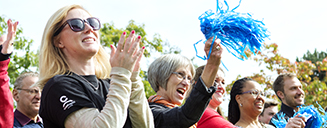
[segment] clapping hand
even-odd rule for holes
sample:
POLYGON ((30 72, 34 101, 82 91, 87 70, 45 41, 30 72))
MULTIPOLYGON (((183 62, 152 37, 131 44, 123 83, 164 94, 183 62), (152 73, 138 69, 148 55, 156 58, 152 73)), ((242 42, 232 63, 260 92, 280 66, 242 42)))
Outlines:
POLYGON ((141 49, 139 49, 139 44, 141 40, 141 38, 139 35, 135 40, 135 31, 133 30, 127 38, 125 42, 126 32, 124 32, 121 36, 120 40, 119 40, 117 48, 114 47, 116 46, 111 45, 111 52, 110 57, 111 55, 110 62, 112 67, 121 67, 126 69, 132 72, 139 69, 139 62, 141 58, 144 51, 144 47, 141 49))
POLYGON ((286 124, 285 128, 304 128, 305 126, 305 118, 304 116, 300 116, 300 114, 298 114, 294 117, 289 119, 287 124, 286 124))
POLYGON ((7 22, 8 27, 8 31, 7 35, 2 35, 0 38, 0 45, 2 45, 2 48, 1 53, 4 54, 8 54, 12 53, 13 49, 13 45, 16 34, 17 26, 18 25, 18 21, 14 23, 9 19, 7 22))

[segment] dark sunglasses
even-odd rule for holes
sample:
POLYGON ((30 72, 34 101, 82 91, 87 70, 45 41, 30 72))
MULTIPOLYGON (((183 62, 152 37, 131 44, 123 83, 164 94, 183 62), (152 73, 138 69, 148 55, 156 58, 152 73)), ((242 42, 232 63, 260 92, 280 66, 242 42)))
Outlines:
POLYGON ((94 17, 89 17, 91 18, 87 18, 86 20, 78 18, 68 19, 70 20, 65 21, 63 25, 55 32, 54 36, 57 36, 67 24, 70 26, 71 30, 73 30, 75 32, 79 32, 84 30, 85 26, 85 22, 89 24, 93 29, 94 30, 96 31, 100 29, 101 28, 101 24, 99 20, 100 19, 98 19, 94 17))

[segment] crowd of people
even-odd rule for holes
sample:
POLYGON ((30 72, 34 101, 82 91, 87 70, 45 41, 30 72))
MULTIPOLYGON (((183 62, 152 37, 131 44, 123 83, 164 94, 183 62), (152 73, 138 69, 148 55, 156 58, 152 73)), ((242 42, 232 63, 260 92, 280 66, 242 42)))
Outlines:
POLYGON ((77 5, 72 5, 61 8, 52 15, 48 21, 43 34, 40 48, 39 61, 39 73, 29 72, 21 74, 16 80, 12 93, 9 89, 8 65, 10 61, 10 56, 14 49, 13 44, 18 23, 8 20, 8 33, 0 37, 0 87, 0 124, 0 128, 38 127, 57 128, 70 127, 87 128, 91 127, 126 128, 151 128, 155 127, 160 128, 204 128, 213 127, 232 128, 236 127, 247 128, 266 128, 275 127, 270 118, 277 119, 275 113, 286 113, 284 119, 288 120, 286 128, 304 128, 306 119, 300 115, 293 116, 299 106, 304 104, 304 94, 301 83, 294 74, 282 74, 274 81, 273 88, 281 103, 281 108, 278 112, 278 102, 266 101, 262 87, 254 80, 246 77, 239 79, 233 84, 230 94, 230 99, 228 109, 228 117, 224 117, 220 107, 225 93, 225 73, 219 66, 224 48, 220 45, 220 40, 211 38, 206 41, 204 48, 206 55, 210 56, 206 64, 195 69, 190 59, 182 55, 172 54, 163 55, 154 60, 148 68, 148 80, 156 95, 146 98, 142 81, 139 75, 142 57, 145 47, 139 47, 142 36, 136 36, 135 31, 129 33, 123 32, 118 43, 117 47, 111 45, 111 54, 107 53, 101 45, 99 31, 102 23, 81 6, 77 5), (15 112, 12 98, 17 102, 15 112))

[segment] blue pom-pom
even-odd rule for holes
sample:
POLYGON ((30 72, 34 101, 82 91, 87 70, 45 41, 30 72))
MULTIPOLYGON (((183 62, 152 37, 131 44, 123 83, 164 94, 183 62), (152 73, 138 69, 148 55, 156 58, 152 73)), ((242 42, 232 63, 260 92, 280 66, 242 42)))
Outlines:
MULTIPOLYGON (((244 51, 248 48, 255 54, 256 50, 260 51, 265 38, 268 38, 269 36, 267 29, 264 26, 263 22, 253 19, 249 13, 245 13, 233 12, 239 5, 230 11, 226 0, 224 1, 226 6, 227 6, 227 10, 223 10, 218 4, 218 0, 217 1, 217 12, 215 13, 210 10, 207 11, 200 16, 199 17, 201 30, 204 35, 206 39, 213 37, 219 38, 221 40, 221 44, 226 47, 226 49, 236 57, 243 60, 242 56, 243 57, 247 58, 244 51)), ((194 44, 196 52, 197 52, 196 46, 194 44)), ((211 50, 210 48, 209 54, 210 56, 211 50)), ((210 58, 209 57, 204 59, 210 58)))
POLYGON ((306 119, 306 124, 305 128, 319 128, 321 127, 323 122, 321 121, 323 121, 321 116, 318 110, 312 105, 309 106, 301 107, 298 112, 297 111, 294 115, 300 114, 300 115, 305 117, 306 119))
POLYGON ((286 126, 287 122, 285 118, 283 117, 285 117, 285 113, 277 113, 277 119, 271 118, 271 122, 277 127, 275 128, 284 128, 286 126))
MULTIPOLYGON (((319 104, 317 103, 318 107, 319 105, 318 109, 313 106, 314 105, 307 106, 303 106, 299 108, 299 111, 294 114, 293 117, 299 114, 304 117, 305 117, 306 121, 306 125, 305 128, 327 128, 327 114, 319 104), (323 114, 320 114, 321 113, 323 114)), ((271 121, 277 128, 283 128, 286 126, 287 122, 284 117, 285 117, 285 114, 283 113, 277 115, 277 119, 272 118, 271 121)))

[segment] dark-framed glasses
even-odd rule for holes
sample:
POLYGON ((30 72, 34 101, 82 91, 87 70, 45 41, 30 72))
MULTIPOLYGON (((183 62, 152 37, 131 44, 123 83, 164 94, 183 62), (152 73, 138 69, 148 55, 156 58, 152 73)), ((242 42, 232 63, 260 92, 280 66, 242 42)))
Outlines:
POLYGON ((185 73, 178 72, 171 72, 174 74, 180 79, 183 80, 185 79, 189 84, 191 84, 193 80, 192 79, 191 77, 187 77, 187 76, 183 74, 185 73))
POLYGON ((87 23, 91 26, 94 31, 96 31, 100 29, 101 28, 101 24, 98 18, 92 17, 86 19, 75 18, 69 19, 63 23, 63 25, 55 32, 54 36, 57 36, 67 24, 68 24, 72 31, 73 30, 75 32, 79 32, 84 30, 85 26, 85 23, 87 23))
POLYGON ((261 97, 265 97, 266 95, 264 92, 256 90, 249 90, 251 91, 246 91, 240 94, 250 94, 255 97, 258 97, 259 94, 261 97))
POLYGON ((40 94, 42 92, 38 89, 27 89, 17 88, 17 90, 22 90, 27 92, 32 95, 40 94))

